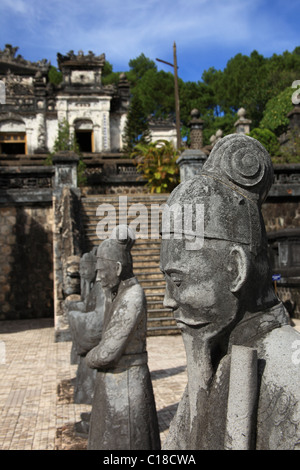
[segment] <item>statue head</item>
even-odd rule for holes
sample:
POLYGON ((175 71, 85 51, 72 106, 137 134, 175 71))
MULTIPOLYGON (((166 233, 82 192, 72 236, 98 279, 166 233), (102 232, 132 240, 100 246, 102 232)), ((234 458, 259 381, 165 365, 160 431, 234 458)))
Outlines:
POLYGON ((80 260, 80 275, 81 279, 83 279, 91 283, 95 280, 96 276, 96 255, 94 251, 90 251, 92 252, 84 253, 80 260))
POLYGON ((63 269, 63 290, 66 297, 73 294, 80 294, 80 281, 79 268, 80 258, 76 255, 72 255, 67 258, 64 264, 63 269))
POLYGON ((161 267, 166 279, 165 307, 174 308, 174 316, 183 329, 187 327, 199 328, 209 336, 220 333, 234 325, 247 312, 253 312, 265 308, 275 302, 267 253, 267 242, 264 223, 261 212, 261 206, 267 195, 273 181, 273 170, 270 157, 264 147, 253 138, 243 135, 233 134, 221 139, 214 147, 202 170, 201 174, 179 185, 171 194, 167 202, 168 207, 177 207, 182 224, 178 224, 178 213, 168 227, 170 233, 164 235, 164 225, 162 229, 161 267), (189 227, 184 223, 189 220, 189 227))
POLYGON ((134 232, 127 226, 123 225, 119 225, 114 228, 109 238, 103 241, 99 246, 97 250, 97 262, 96 266, 97 274, 97 280, 101 280, 101 284, 104 289, 113 289, 118 286, 121 281, 133 277, 131 249, 134 244, 135 240, 134 232))

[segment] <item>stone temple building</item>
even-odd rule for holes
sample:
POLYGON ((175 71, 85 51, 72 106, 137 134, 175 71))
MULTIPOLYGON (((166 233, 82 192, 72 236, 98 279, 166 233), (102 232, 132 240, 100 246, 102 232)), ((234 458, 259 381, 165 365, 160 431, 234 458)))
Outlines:
MULTIPOLYGON (((4 49, 0 51, 0 79, 5 89, 5 101, 0 108, 0 154, 38 154, 51 152, 58 132, 58 123, 67 120, 72 134, 74 133, 82 153, 122 152, 123 143, 122 138, 130 99, 130 89, 125 74, 121 74, 118 85, 102 85, 102 72, 105 62, 105 53, 97 56, 91 50, 86 55, 80 50, 77 55, 72 51, 64 55, 57 53, 58 66, 63 76, 62 82, 56 86, 49 81, 48 74, 51 64, 45 59, 35 63, 26 60, 20 55, 16 55, 18 48, 7 44, 4 49)), ((175 123, 155 122, 150 121, 149 126, 153 141, 163 137, 175 142, 176 136, 175 123)))
MULTIPOLYGON (((161 207, 166 201, 168 194, 151 194, 132 159, 126 157, 122 147, 122 135, 130 102, 130 89, 126 76, 121 74, 118 84, 104 86, 101 79, 105 60, 104 55, 78 53, 58 54, 58 63, 63 79, 59 86, 49 82, 48 73, 51 66, 47 60, 31 63, 16 53, 18 49, 7 44, 0 54, 0 320, 35 318, 46 316, 54 318, 56 337, 59 341, 65 334, 65 304, 70 295, 80 296, 79 276, 72 263, 77 266, 82 255, 99 245, 97 226, 107 216, 105 211, 99 215, 98 207, 114 207, 117 220, 126 202, 128 221, 147 223, 153 207, 161 207), (66 151, 54 156, 52 165, 45 165, 45 159, 52 150, 57 136, 58 126, 65 118, 78 139, 85 168, 86 182, 78 187, 76 170, 79 160, 79 156, 66 151), (69 282, 73 290, 71 295, 69 282)), ((274 166, 274 182, 263 208, 277 288, 283 300, 291 302, 290 312, 300 319, 300 163, 290 164, 278 164, 274 166)), ((160 239, 138 239, 133 248, 134 271, 146 293, 148 309, 148 334, 178 333, 171 311, 163 306, 164 279, 159 267, 160 239)), ((194 176, 200 171, 212 147, 223 135, 220 129, 211 140, 211 146, 203 147, 202 124, 198 110, 191 110, 191 146, 183 151, 177 161, 181 180, 194 176)), ((149 120, 149 126, 153 141, 163 138, 176 142, 176 128, 173 122, 149 120)), ((299 132, 299 104, 289 115, 292 130, 299 132)), ((236 126, 236 132, 247 132, 246 125, 250 125, 242 108, 236 126)))
POLYGON ((104 86, 101 81, 102 70, 105 63, 105 54, 97 56, 90 51, 86 56, 80 50, 77 55, 71 51, 66 55, 58 54, 58 64, 63 76, 61 85, 55 86, 49 82, 48 75, 50 64, 45 60, 34 63, 27 61, 21 56, 16 54, 18 49, 6 44, 5 50, 0 50, 0 79, 5 85, 5 104, 1 106, 0 119, 0 154, 27 154, 51 152, 57 135, 58 123, 66 119, 75 134, 82 152, 91 152, 122 151, 122 134, 126 119, 130 95, 129 84, 125 75, 121 75, 118 85, 110 85, 104 86))

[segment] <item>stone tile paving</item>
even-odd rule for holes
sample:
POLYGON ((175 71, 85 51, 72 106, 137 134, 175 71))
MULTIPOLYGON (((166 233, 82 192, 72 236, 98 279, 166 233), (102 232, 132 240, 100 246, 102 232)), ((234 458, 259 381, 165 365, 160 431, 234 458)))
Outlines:
MULTIPOLYGON (((80 420, 80 413, 90 410, 90 406, 73 404, 72 381, 75 377, 77 365, 70 365, 71 342, 54 343, 53 321, 47 319, 0 322, 0 450, 69 450, 86 448, 86 440, 74 435, 74 424, 80 420)), ((148 357, 157 409, 162 443, 166 437, 169 425, 186 384, 186 358, 181 335, 149 337, 147 341, 148 357)), ((295 328, 300 332, 300 320, 295 320, 295 328)))
MULTIPOLYGON (((34 450, 85 449, 87 440, 80 438, 74 434, 74 423, 80 420, 80 413, 90 410, 90 406, 74 404, 72 394, 72 380, 75 376, 77 366, 70 364, 71 342, 54 343, 53 322, 49 319, 6 321, 0 323, 0 450, 34 450)), ((168 428, 186 384, 185 353, 180 334, 174 336, 148 337, 148 346, 149 366, 152 377, 162 440, 166 437, 168 428)))

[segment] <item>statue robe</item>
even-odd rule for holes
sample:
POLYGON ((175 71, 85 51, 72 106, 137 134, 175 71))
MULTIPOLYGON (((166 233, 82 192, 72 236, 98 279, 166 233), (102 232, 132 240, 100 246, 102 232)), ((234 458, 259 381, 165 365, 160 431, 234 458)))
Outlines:
POLYGON ((86 354, 94 347, 98 344, 101 338, 104 318, 104 307, 105 299, 103 290, 101 286, 100 282, 95 282, 85 301, 85 311, 79 311, 73 310, 69 312, 69 321, 73 344, 74 352, 71 357, 76 355, 78 359, 72 363, 78 363, 74 388, 74 402, 78 404, 92 404, 96 375, 96 371, 88 367, 85 360, 86 354))
POLYGON ((187 386, 170 427, 169 432, 163 447, 167 450, 181 450, 194 449, 221 450, 225 449, 226 425, 232 345, 242 345, 257 349, 258 362, 257 403, 253 423, 253 436, 251 449, 264 450, 285 450, 300 449, 300 370, 296 352, 296 347, 300 348, 300 334, 291 327, 283 305, 281 303, 271 309, 249 315, 237 325, 230 335, 228 353, 221 360, 211 379, 209 389, 205 398, 198 406, 197 419, 191 420, 189 391, 187 386))
POLYGON ((135 277, 120 283, 116 296, 108 301, 105 308, 104 324, 101 341, 98 346, 88 353, 86 359, 89 366, 97 369, 96 380, 92 407, 88 444, 88 450, 151 450, 160 448, 160 441, 156 410, 151 380, 147 362, 146 341, 147 322, 146 303, 144 292, 135 277))

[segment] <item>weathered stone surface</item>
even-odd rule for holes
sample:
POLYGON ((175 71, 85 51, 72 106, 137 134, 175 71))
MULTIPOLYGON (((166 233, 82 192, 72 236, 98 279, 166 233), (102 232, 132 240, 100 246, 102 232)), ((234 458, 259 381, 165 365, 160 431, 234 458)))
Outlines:
POLYGON ((52 271, 52 227, 53 215, 51 207, 32 204, 28 207, 21 205, 11 205, 0 207, 0 243, 1 247, 0 260, 0 290, 2 295, 0 299, 0 320, 49 317, 53 315, 53 284, 49 276, 52 271))
POLYGON ((86 355, 87 365, 97 371, 96 383, 92 407, 88 445, 88 450, 131 450, 145 450, 158 449, 160 445, 158 425, 153 391, 147 362, 146 337, 147 312, 144 292, 132 272, 132 262, 130 249, 134 243, 134 239, 126 226, 118 226, 109 239, 103 241, 97 250, 97 278, 101 280, 106 300, 105 307, 104 326, 100 343, 86 355))
MULTIPOLYGON (((245 399, 240 405, 246 409, 249 417, 243 432, 247 435, 235 440, 234 448, 277 449, 293 449, 299 447, 300 437, 300 387, 299 366, 292 350, 299 345, 300 336, 289 324, 289 319, 286 311, 274 292, 270 267, 267 255, 267 242, 261 207, 272 184, 273 174, 270 156, 257 140, 238 134, 227 136, 215 145, 200 175, 179 185, 171 194, 167 204, 171 206, 177 204, 182 208, 187 204, 193 205, 194 239, 190 235, 189 227, 174 224, 170 239, 163 236, 161 251, 161 267, 166 279, 165 306, 173 308, 175 319, 181 329, 187 356, 188 383, 164 445, 165 449, 225 449, 234 443, 232 429, 237 429, 238 423, 226 425, 235 414, 231 414, 232 391, 230 383, 232 348, 239 346, 252 348, 257 353, 258 386, 254 387, 240 378, 245 399), (204 224, 200 225, 195 216, 203 213, 196 210, 197 204, 204 209, 204 224), (256 404, 249 410, 249 403, 256 404)), ((247 370, 255 376, 253 357, 247 370)), ((244 372, 243 367, 239 367, 240 373, 244 372)))
POLYGON ((85 360, 86 354, 100 342, 102 332, 104 315, 104 293, 99 281, 96 282, 96 257, 93 251, 86 253, 81 257, 80 264, 81 300, 77 302, 71 302, 69 306, 68 316, 73 344, 71 352, 71 363, 78 363, 74 391, 74 399, 75 403, 80 403, 91 404, 93 396, 96 375, 95 371, 88 367, 85 360))

